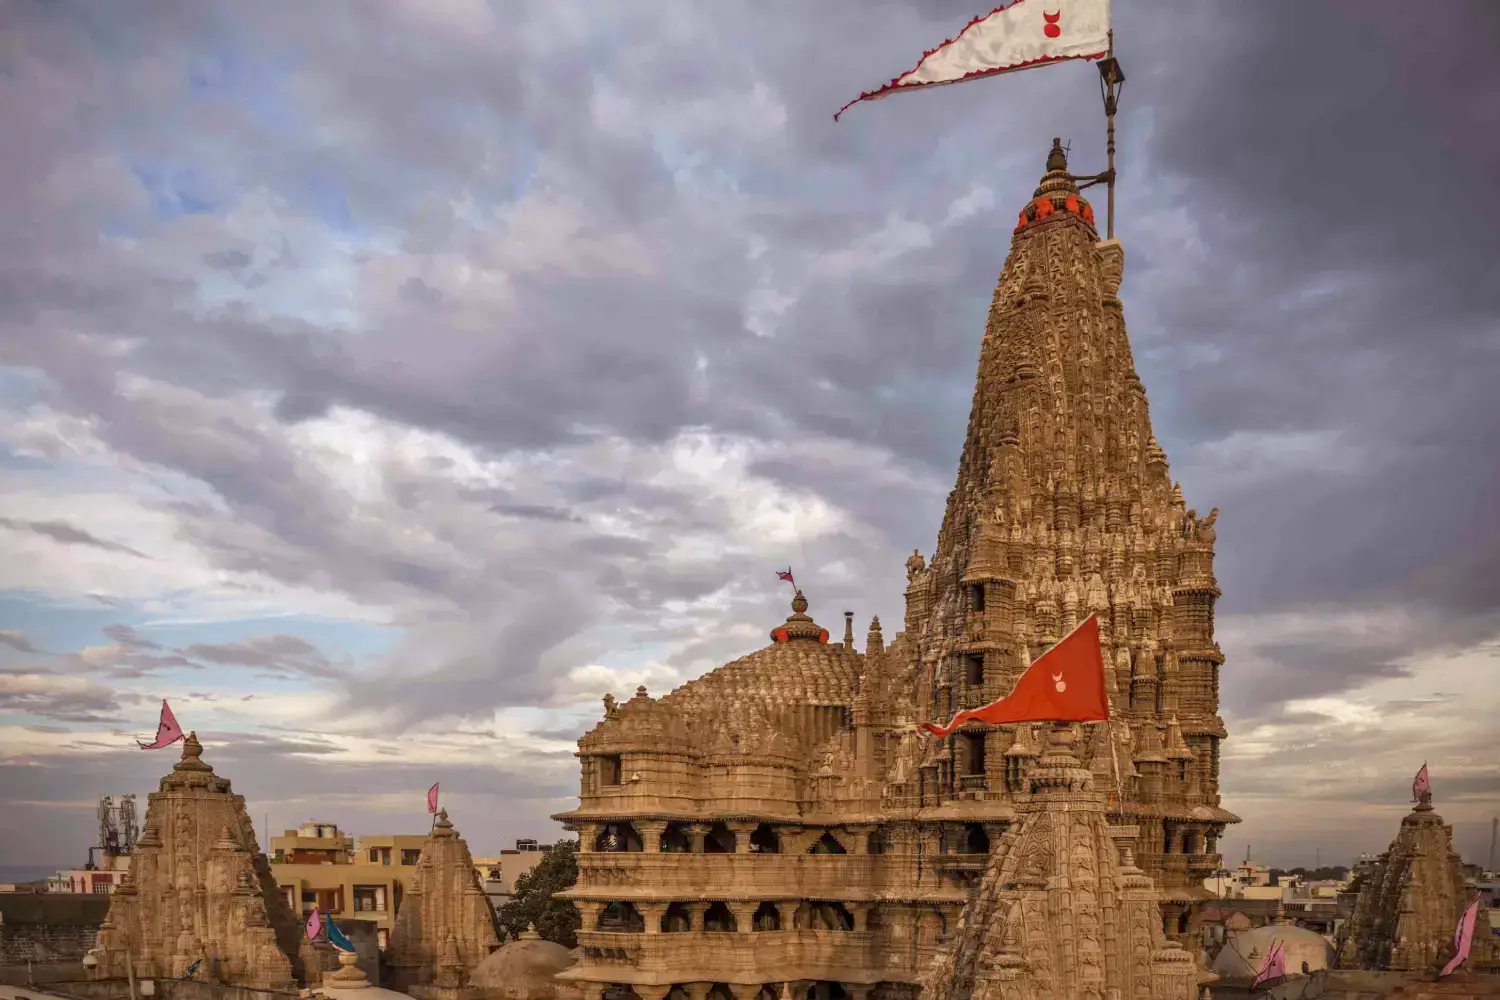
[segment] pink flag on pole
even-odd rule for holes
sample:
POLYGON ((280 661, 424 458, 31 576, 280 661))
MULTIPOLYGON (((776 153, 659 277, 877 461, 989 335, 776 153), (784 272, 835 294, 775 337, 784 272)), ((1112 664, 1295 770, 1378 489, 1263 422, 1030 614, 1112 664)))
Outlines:
POLYGON ((787 582, 793 585, 794 589, 796 586, 791 569, 789 566, 786 571, 776 571, 776 574, 779 580, 787 582))
POLYGON ((1250 984, 1252 989, 1266 981, 1286 976, 1284 950, 1284 942, 1277 938, 1272 945, 1261 968, 1250 984))
POLYGON ((1414 778, 1412 789, 1412 801, 1417 802, 1422 801, 1424 795, 1430 795, 1430 782, 1427 764, 1425 762, 1414 778))
POLYGON ((436 814, 438 810, 439 783, 435 782, 429 789, 427 793, 427 811, 431 814, 436 814))
POLYGON ((1465 910, 1455 931, 1454 942, 1457 951, 1441 972, 1439 978, 1446 977, 1458 969, 1469 958, 1478 914, 1479 899, 1475 898, 1465 910))
POLYGON ((170 708, 166 700, 163 700, 161 710, 158 729, 154 742, 148 744, 137 741, 140 748, 151 750, 164 748, 184 738, 184 734, 170 708))
POLYGON ((305 927, 308 940, 315 940, 321 932, 323 927, 321 914, 318 908, 315 906, 307 918, 305 927))

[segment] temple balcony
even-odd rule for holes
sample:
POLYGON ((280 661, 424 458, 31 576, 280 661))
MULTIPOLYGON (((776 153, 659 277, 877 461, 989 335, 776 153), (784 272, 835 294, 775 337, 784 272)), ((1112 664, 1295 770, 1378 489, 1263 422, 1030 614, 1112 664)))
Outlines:
POLYGON ((801 898, 867 898, 884 855, 818 854, 581 853, 577 855, 578 877, 575 887, 560 895, 573 898, 608 899, 633 899, 638 897, 728 899, 785 898, 792 893, 801 898))
POLYGON ((658 934, 579 931, 578 942, 582 955, 578 965, 561 974, 558 979, 622 982, 750 981, 772 969, 784 979, 865 982, 908 978, 916 973, 910 968, 911 947, 894 947, 878 932, 797 930, 744 933, 696 933, 658 934), (893 958, 901 964, 890 965, 893 958))

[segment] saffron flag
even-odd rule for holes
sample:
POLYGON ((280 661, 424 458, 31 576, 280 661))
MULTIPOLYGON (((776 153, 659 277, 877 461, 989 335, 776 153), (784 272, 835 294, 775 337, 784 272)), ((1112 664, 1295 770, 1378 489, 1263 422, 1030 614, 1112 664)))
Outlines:
POLYGON ((140 748, 151 750, 164 748, 184 738, 184 734, 165 699, 162 703, 157 733, 154 742, 148 744, 137 741, 140 748))
POLYGON ((790 567, 785 571, 777 571, 777 576, 779 580, 791 583, 795 588, 796 586, 791 569, 790 567))
POLYGON ((1284 948, 1284 942, 1280 939, 1276 939, 1273 943, 1261 968, 1250 984, 1252 989, 1266 981, 1280 978, 1286 976, 1284 948))
POLYGON ((1453 973, 1469 958, 1478 915, 1479 898, 1475 898, 1465 910, 1456 929, 1454 937, 1455 953, 1440 973, 1439 978, 1443 978, 1453 973))
POLYGON ((893 93, 960 82, 1071 59, 1095 59, 1108 55, 1110 23, 1109 0, 1010 0, 986 14, 973 19, 958 35, 925 53, 914 68, 873 91, 863 93, 833 115, 836 121, 850 107, 857 102, 883 98, 893 93))
POLYGON ((436 814, 438 810, 439 783, 435 782, 429 789, 427 793, 427 811, 431 814, 436 814))
POLYGON ((1424 763, 1414 779, 1412 789, 1412 801, 1419 803, 1424 795, 1430 795, 1430 783, 1428 765, 1424 763))
POLYGON ((1083 722, 1108 720, 1110 716, 1097 617, 1092 615, 1033 663, 1020 677, 1009 695, 977 709, 960 711, 947 726, 923 722, 923 729, 944 738, 966 722, 975 721, 993 725, 1027 722, 1083 722))
POLYGON ((306 934, 308 940, 316 940, 323 928, 323 921, 319 908, 315 907, 307 918, 305 926, 306 934))
POLYGON ((326 923, 327 941, 335 948, 340 951, 353 953, 356 949, 346 936, 339 929, 334 921, 330 919, 326 923))

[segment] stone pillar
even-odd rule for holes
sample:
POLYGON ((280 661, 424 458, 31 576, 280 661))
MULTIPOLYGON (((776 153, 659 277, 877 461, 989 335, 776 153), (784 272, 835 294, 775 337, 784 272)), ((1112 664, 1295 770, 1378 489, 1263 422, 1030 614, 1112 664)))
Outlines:
POLYGON ((585 981, 578 984, 578 988, 581 994, 582 1000, 602 1000, 606 985, 605 983, 585 981))
POLYGON ((691 841, 691 850, 695 855, 704 853, 706 837, 712 828, 709 824, 697 823, 688 825, 686 829, 691 841))
POLYGON ((871 837, 878 828, 874 825, 857 825, 846 828, 853 838, 852 849, 853 854, 865 855, 869 854, 869 844, 871 837))
POLYGON ((763 984, 746 984, 730 983, 728 986, 735 1000, 756 1000, 763 984))
MULTIPOLYGON (((868 932, 868 921, 873 908, 873 904, 867 903, 851 903, 846 904, 853 918, 853 931, 858 932, 868 932)), ((856 996, 855 1000, 860 1000, 856 996)))
POLYGON ((727 823, 726 827, 735 836, 735 853, 741 855, 750 853, 750 836, 760 824, 753 822, 736 821, 727 823))
POLYGON ((661 902, 637 902, 637 908, 643 917, 645 934, 657 934, 661 932, 661 921, 669 905, 661 902))
POLYGON ((753 929, 753 920, 754 914, 759 905, 758 901, 735 901, 726 903, 734 916, 738 933, 750 933, 753 929))
POLYGON ((874 984, 864 984, 842 983, 840 984, 849 995, 852 1000, 868 1000, 873 992, 874 988, 874 984))
MULTIPOLYGON (((665 821, 651 820, 636 820, 633 824, 642 840, 644 853, 660 853, 661 836, 667 825, 665 821)), ((643 996, 642 1000, 647 999, 643 996)))
POLYGON ((664 1000, 671 989, 671 984, 664 985, 648 984, 631 984, 634 990, 642 1000, 664 1000))
POLYGON ((684 988, 687 993, 690 1000, 706 1000, 713 984, 706 982, 691 982, 684 984, 684 988))
MULTIPOLYGON (((690 930, 702 932, 703 920, 708 904, 700 901, 692 901, 683 904, 688 913, 690 930)), ((712 985, 707 984, 705 989, 712 985)))
POLYGON ((579 835, 579 853, 595 852, 595 845, 601 829, 601 824, 591 823, 578 823, 577 828, 579 835))
POLYGON ((579 909, 581 918, 581 929, 585 931, 597 931, 598 919, 606 904, 596 901, 574 900, 575 906, 579 909))

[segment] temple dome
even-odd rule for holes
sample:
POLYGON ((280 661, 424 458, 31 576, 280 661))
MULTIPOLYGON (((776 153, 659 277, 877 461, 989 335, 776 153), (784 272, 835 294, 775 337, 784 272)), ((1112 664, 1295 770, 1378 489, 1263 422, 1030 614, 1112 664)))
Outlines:
POLYGON ((1334 953, 1331 945, 1320 935, 1313 931, 1287 923, 1268 925, 1232 935, 1213 961, 1211 971, 1226 979, 1252 979, 1255 975, 1274 941, 1282 940, 1286 958, 1286 968, 1289 974, 1299 973, 1305 961, 1309 971, 1323 970, 1333 966, 1334 953))
POLYGON ((524 1000, 552 995, 557 992, 559 985, 553 977, 576 963, 576 955, 564 946, 541 938, 532 928, 517 938, 489 955, 470 973, 470 985, 524 1000))

